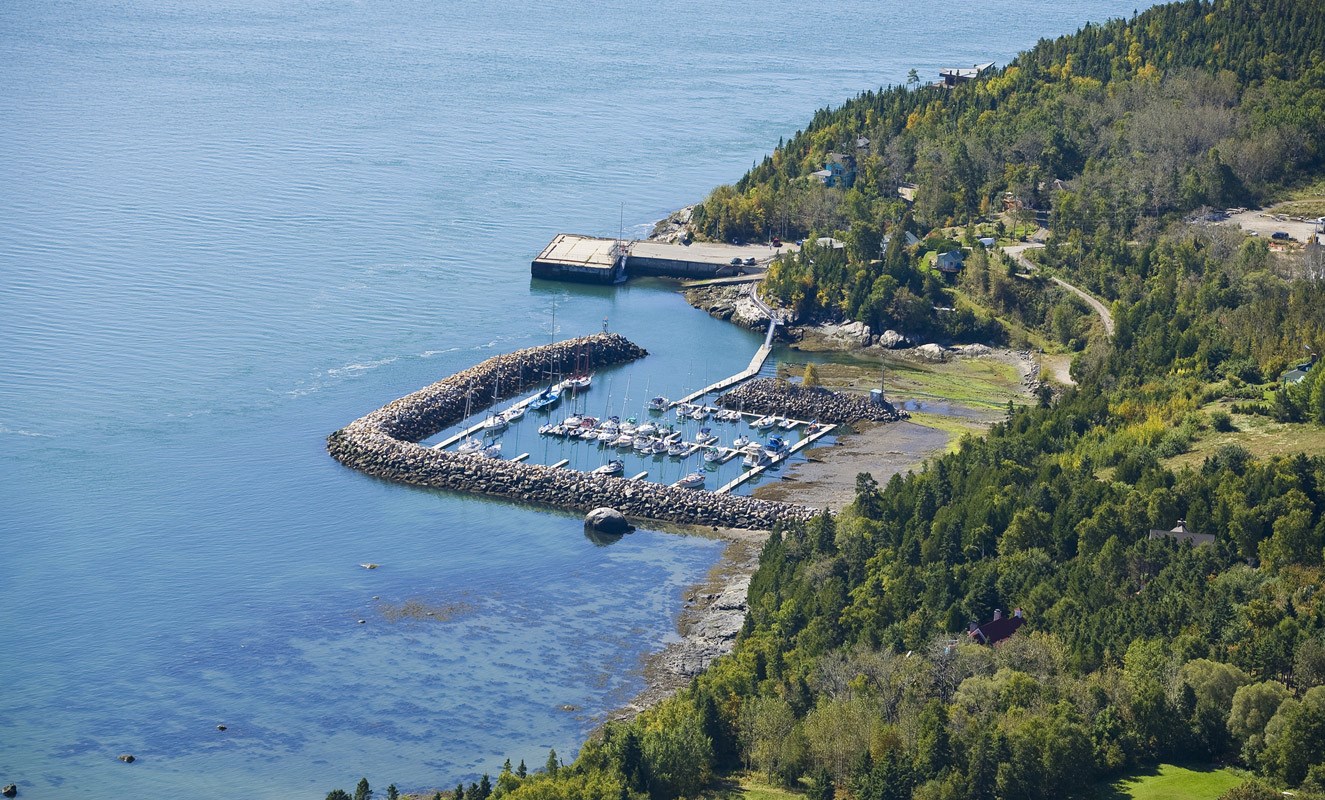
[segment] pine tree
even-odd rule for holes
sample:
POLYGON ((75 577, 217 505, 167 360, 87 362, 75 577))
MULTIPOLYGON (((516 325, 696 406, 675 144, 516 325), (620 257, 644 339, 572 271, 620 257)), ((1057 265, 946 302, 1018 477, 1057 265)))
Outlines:
POLYGON ((517 776, 522 779, 526 778, 528 774, 528 771, 525 763, 523 759, 522 759, 516 771, 517 776))
POLYGON ((366 777, 360 780, 356 787, 353 800, 371 800, 373 793, 366 777))
POLYGON ((548 775, 553 776, 557 775, 559 768, 559 763, 555 749, 550 749, 545 769, 548 775))

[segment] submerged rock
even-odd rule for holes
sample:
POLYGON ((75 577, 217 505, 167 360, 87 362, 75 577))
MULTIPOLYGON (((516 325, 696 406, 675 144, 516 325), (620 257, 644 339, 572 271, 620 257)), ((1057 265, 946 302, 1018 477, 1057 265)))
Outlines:
POLYGON ((634 528, 620 511, 612 508, 600 507, 589 512, 586 516, 584 522, 585 527, 604 534, 619 535, 631 532, 634 528))
POLYGON ((120 754, 117 759, 125 763, 132 763, 137 760, 134 755, 130 754, 120 754))
POLYGON ((0 794, 11 799, 17 795, 17 788, 16 784, 11 783, 0 789, 0 794))

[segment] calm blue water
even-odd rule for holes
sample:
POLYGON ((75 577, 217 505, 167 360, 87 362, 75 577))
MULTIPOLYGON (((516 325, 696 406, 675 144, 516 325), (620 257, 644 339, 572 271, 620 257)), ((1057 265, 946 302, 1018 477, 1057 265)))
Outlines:
POLYGON ((942 9, 914 0, 884 6, 855 0, 820 7, 721 0, 659 4, 312 0, 127 1, 11 0, 0 5, 0 147, 0 536, 5 574, 0 589, 0 782, 18 781, 25 797, 318 796, 367 774, 376 786, 441 787, 496 769, 507 755, 541 765, 548 746, 568 755, 603 713, 640 690, 639 659, 669 637, 681 590, 717 560, 719 544, 644 530, 606 548, 588 542, 574 517, 384 484, 343 469, 323 454, 323 436, 365 411, 494 353, 548 340, 553 300, 561 337, 613 326, 656 354, 612 377, 665 394, 742 368, 759 338, 707 318, 657 282, 613 290, 530 283, 527 262, 556 231, 614 234, 621 218, 632 232, 738 174, 822 106, 920 70, 1006 58, 1039 36, 1133 9, 1116 0, 1044 4, 1015 0, 942 9), (440 617, 397 619, 383 610, 411 601, 449 610, 440 617))

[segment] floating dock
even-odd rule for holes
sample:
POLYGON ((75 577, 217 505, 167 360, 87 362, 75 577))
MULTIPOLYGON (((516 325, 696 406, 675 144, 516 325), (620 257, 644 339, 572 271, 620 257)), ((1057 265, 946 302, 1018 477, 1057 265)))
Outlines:
POLYGON ((628 241, 559 233, 531 263, 531 274, 537 278, 606 284, 616 283, 628 276, 638 275, 704 279, 736 276, 748 271, 762 271, 778 253, 796 249, 788 246, 777 248, 761 244, 739 245, 699 242, 687 245, 652 241, 628 241), (733 260, 740 260, 740 265, 732 264, 733 260))

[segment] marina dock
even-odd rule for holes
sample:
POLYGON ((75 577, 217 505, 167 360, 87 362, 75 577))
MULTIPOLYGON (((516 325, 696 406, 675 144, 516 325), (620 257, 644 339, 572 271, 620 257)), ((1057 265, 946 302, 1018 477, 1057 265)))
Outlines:
POLYGON ((786 460, 792 455, 836 429, 836 425, 826 425, 792 445, 786 453, 766 465, 752 468, 745 471, 739 476, 720 488, 714 490, 714 494, 726 494, 739 486, 772 467, 786 460))

